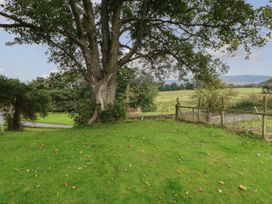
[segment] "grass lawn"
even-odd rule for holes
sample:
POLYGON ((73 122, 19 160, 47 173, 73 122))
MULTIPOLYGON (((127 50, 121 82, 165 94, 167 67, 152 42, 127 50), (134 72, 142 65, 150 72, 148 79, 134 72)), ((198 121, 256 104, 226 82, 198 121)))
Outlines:
POLYGON ((0 138, 0 203, 139 203, 259 203, 269 203, 272 199, 271 179, 272 175, 272 146, 260 140, 256 140, 238 136, 217 128, 187 124, 169 120, 170 121, 144 121, 122 122, 96 125, 91 127, 62 130, 38 131, 29 129, 22 132, 8 132, 0 138), (239 189, 240 184, 246 187, 245 191, 239 189))
POLYGON ((45 118, 39 117, 38 118, 36 122, 43 123, 59 124, 68 125, 73 125, 74 123, 73 119, 70 117, 68 113, 49 113, 45 118))

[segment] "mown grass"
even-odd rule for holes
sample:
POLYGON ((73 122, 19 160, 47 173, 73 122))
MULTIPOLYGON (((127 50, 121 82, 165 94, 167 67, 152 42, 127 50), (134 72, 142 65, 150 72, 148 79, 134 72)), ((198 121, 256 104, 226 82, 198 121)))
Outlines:
POLYGON ((10 132, 0 138, 0 203, 119 203, 236 203, 269 203, 272 198, 271 180, 272 176, 272 146, 260 140, 255 140, 237 136, 217 128, 186 124, 174 121, 133 121, 94 125, 90 127, 67 130, 10 132), (240 190, 239 185, 246 186, 246 191, 240 190))

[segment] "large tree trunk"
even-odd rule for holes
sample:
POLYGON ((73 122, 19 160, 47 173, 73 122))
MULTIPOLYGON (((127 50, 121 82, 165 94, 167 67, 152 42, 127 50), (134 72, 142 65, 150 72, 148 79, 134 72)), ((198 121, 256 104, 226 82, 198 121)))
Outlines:
POLYGON ((114 104, 115 101, 117 84, 116 80, 116 76, 112 76, 109 80, 106 80, 93 86, 93 98, 95 102, 95 109, 93 114, 88 123, 91 124, 99 120, 99 116, 101 111, 106 110, 107 106, 110 104, 114 104))

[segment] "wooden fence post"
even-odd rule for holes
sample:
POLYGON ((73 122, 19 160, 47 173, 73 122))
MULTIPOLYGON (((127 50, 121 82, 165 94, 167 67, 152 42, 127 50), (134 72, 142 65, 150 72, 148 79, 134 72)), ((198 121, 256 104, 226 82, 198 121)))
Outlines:
POLYGON ((197 118, 197 122, 200 123, 200 109, 201 103, 201 99, 199 96, 198 103, 198 111, 197 118))
POLYGON ((212 110, 208 109, 208 122, 207 120, 208 124, 211 124, 211 111, 212 110))
POLYGON ((193 121, 195 124, 195 108, 192 108, 192 113, 193 111, 192 115, 193 113, 193 121))
POLYGON ((177 97, 176 102, 176 107, 175 105, 176 111, 175 109, 176 113, 175 111, 175 117, 177 121, 178 117, 179 111, 180 106, 179 97, 177 97))
POLYGON ((267 95, 263 96, 263 113, 264 113, 262 117, 262 137, 264 138, 266 137, 267 129, 267 116, 265 115, 267 112, 267 96, 265 96, 267 95))
POLYGON ((224 101, 224 97, 222 97, 222 101, 221 112, 221 127, 224 127, 225 121, 225 116, 224 107, 225 109, 224 101))
POLYGON ((178 117, 178 111, 179 107, 177 103, 175 107, 176 108, 175 113, 175 118, 177 121, 178 117))

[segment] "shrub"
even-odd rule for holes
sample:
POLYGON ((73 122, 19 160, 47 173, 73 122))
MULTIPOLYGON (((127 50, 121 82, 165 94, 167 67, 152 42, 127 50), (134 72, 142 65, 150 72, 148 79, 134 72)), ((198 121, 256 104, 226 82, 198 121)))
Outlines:
POLYGON ((259 107, 260 107, 260 105, 258 101, 254 101, 249 99, 244 99, 240 101, 239 101, 232 106, 232 109, 234 109, 248 111, 252 111, 252 110, 254 106, 259 107))
POLYGON ((80 125, 87 124, 89 119, 90 119, 94 110, 94 103, 90 100, 85 99, 81 99, 81 100, 76 101, 75 107, 75 111, 71 113, 72 118, 74 118, 75 125, 80 125))
POLYGON ((106 109, 107 110, 102 111, 100 117, 101 121, 105 122, 106 121, 122 120, 125 119, 126 115, 126 108, 125 104, 124 104, 120 102, 116 102, 118 103, 108 105, 106 109))
MULTIPOLYGON (((88 124, 88 122, 92 115, 95 107, 94 106, 95 104, 90 100, 83 99, 79 101, 78 100, 74 110, 76 111, 71 114, 74 119, 76 125, 83 125, 88 124)), ((104 122, 109 121, 122 120, 126 118, 126 106, 122 103, 120 102, 116 102, 118 103, 107 105, 106 110, 102 111, 101 112, 99 117, 100 121, 104 122)))
MULTIPOLYGON (((255 107, 257 107, 260 112, 263 108, 263 99, 262 95, 258 95, 254 94, 256 95, 250 95, 249 98, 245 98, 240 101, 239 101, 232 106, 233 109, 249 111, 253 111, 251 110, 255 107)), ((272 109, 272 97, 268 97, 268 109, 272 109)))
POLYGON ((199 104, 203 107, 209 108, 210 111, 215 112, 220 109, 222 108, 222 98, 224 98, 224 106, 227 107, 231 105, 231 99, 237 94, 233 89, 228 87, 220 81, 219 80, 208 84, 204 84, 204 88, 200 89, 197 90, 195 95, 193 96, 196 100, 201 99, 201 104, 199 104))

